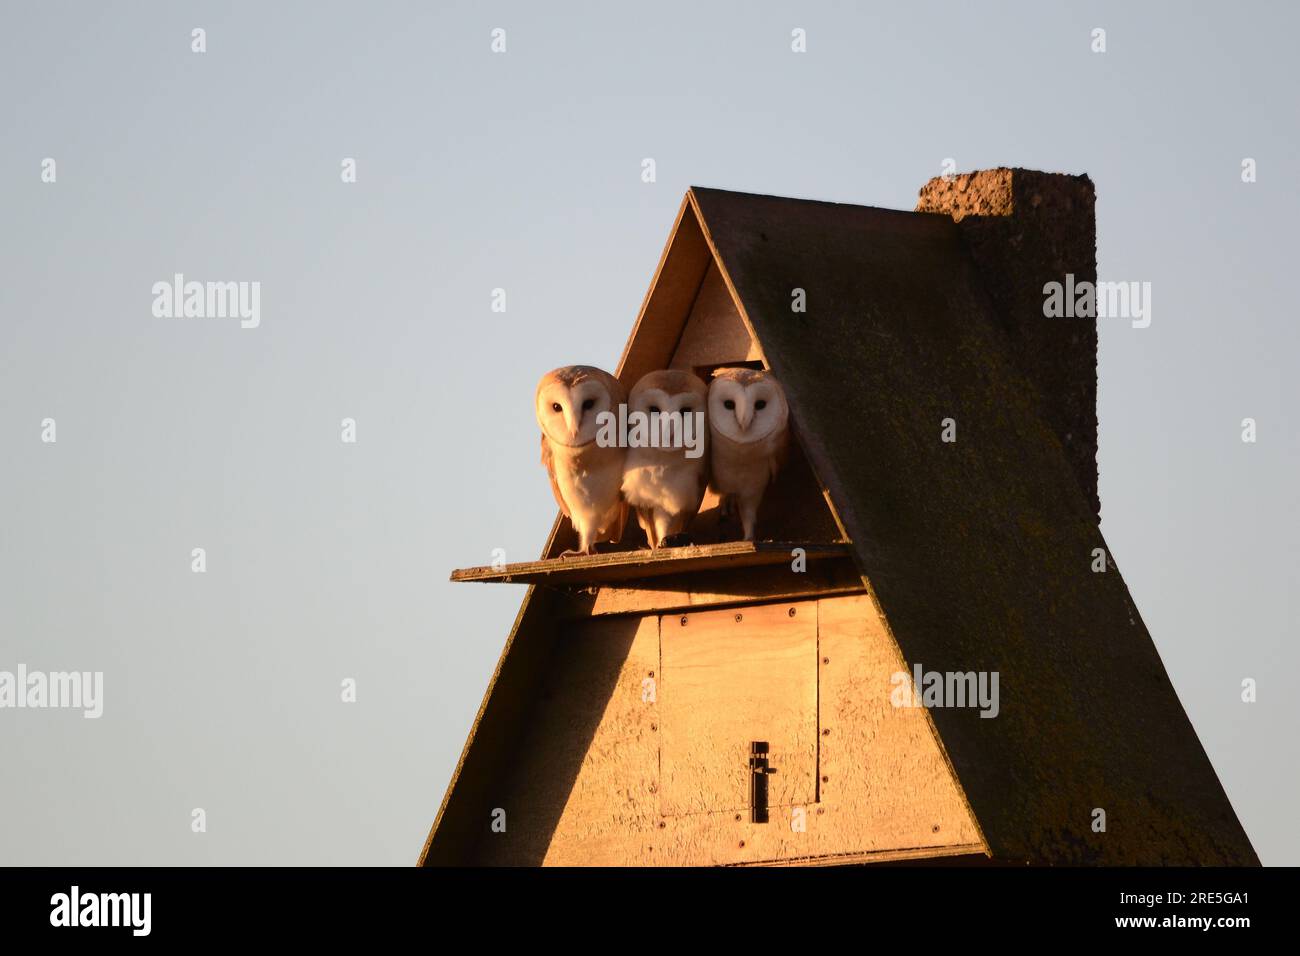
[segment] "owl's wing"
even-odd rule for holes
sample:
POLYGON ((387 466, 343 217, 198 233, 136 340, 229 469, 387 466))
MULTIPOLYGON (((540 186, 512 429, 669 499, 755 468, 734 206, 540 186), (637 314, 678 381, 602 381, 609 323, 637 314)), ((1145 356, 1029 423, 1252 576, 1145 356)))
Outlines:
POLYGON ((563 499, 555 473, 553 455, 546 435, 542 432, 541 439, 541 462, 547 470, 554 497, 562 512, 567 517, 571 517, 568 509, 563 499))
POLYGON ((782 433, 770 461, 769 484, 774 483, 778 474, 785 464, 788 458, 790 439, 790 428, 788 424, 786 429, 782 433))

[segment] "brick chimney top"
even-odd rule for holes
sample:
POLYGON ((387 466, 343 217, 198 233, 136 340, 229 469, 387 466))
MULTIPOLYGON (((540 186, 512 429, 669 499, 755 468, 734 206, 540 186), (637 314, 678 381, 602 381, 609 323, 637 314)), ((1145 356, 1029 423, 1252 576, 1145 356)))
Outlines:
POLYGON ((1047 173, 1017 168, 999 168, 931 179, 921 188, 917 211, 947 214, 956 221, 1009 338, 1015 362, 1040 396, 1045 416, 1060 441, 1093 510, 1100 514, 1097 466, 1097 331, 1095 318, 1049 318, 1044 316, 1044 285, 1073 274, 1075 282, 1096 282, 1095 187, 1088 176, 1047 173))

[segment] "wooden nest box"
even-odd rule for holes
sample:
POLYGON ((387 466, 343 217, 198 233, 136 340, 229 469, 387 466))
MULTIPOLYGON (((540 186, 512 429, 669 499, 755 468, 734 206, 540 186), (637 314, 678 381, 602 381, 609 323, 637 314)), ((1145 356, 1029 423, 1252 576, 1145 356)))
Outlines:
POLYGON ((454 580, 528 583, 528 591, 419 861, 425 865, 663 865, 830 864, 939 859, 1041 864, 1258 864, 1255 854, 1180 703, 1097 525, 1095 320, 1043 317, 1045 282, 1096 280, 1092 183, 1087 178, 1002 169, 929 182, 916 213, 694 188, 687 193, 617 371, 625 385, 659 367, 709 371, 741 363, 770 368, 786 388, 796 438, 788 464, 765 501, 755 544, 721 539, 707 499, 688 547, 611 553, 560 559, 575 537, 560 518, 539 562, 454 572, 454 580), (915 706, 901 675, 997 679, 997 704, 915 706))

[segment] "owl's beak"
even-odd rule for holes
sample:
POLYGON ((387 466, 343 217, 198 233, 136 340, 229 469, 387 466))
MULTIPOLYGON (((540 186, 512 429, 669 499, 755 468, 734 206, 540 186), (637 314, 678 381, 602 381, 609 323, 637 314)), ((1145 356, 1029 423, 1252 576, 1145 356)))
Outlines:
POLYGON ((738 403, 737 412, 737 421, 742 431, 747 431, 753 419, 754 411, 752 405, 738 403))
POLYGON ((572 408, 567 408, 564 414, 566 423, 569 432, 568 436, 571 441, 577 439, 581 426, 582 411, 572 408))

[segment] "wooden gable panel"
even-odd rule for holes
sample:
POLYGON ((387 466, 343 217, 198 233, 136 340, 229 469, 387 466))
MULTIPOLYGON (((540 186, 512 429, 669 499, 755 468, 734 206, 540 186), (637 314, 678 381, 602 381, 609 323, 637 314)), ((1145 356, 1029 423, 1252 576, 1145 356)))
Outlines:
POLYGON ((818 602, 822 738, 820 761, 822 797, 827 835, 815 850, 824 854, 877 853, 905 848, 954 848, 954 852, 982 850, 982 840, 956 778, 942 750, 925 709, 894 706, 895 675, 909 671, 868 595, 829 598, 818 602))
POLYGON ((658 369, 667 368, 696 300, 707 271, 714 264, 714 255, 707 245, 697 216, 687 197, 683 202, 635 324, 617 368, 616 377, 629 388, 642 376, 658 369))
POLYGON ((660 622, 661 679, 659 689, 661 812, 664 816, 749 810, 749 758, 751 741, 765 741, 770 752, 769 805, 775 807, 812 803, 816 798, 817 696, 817 641, 816 602, 770 604, 661 617, 660 622))
POLYGON ((492 794, 492 806, 505 812, 505 831, 483 833, 472 861, 479 865, 633 865, 645 862, 657 819, 658 746, 654 686, 659 657, 657 616, 598 619, 564 625, 550 664, 539 685, 537 697, 514 749, 512 768, 492 794))
POLYGON ((711 261, 670 364, 671 368, 697 372, 717 366, 762 361, 762 352, 746 326, 716 264, 711 261))
POLYGON ((690 613, 683 628, 679 616, 631 615, 564 624, 505 774, 486 796, 477 849, 466 861, 486 865, 719 865, 869 862, 981 853, 985 846, 923 710, 893 708, 890 677, 904 666, 874 605, 866 595, 690 613), (772 751, 768 823, 749 822, 745 752, 751 739, 767 739, 772 751), (488 808, 504 810, 506 830, 492 833, 487 825, 488 808))

